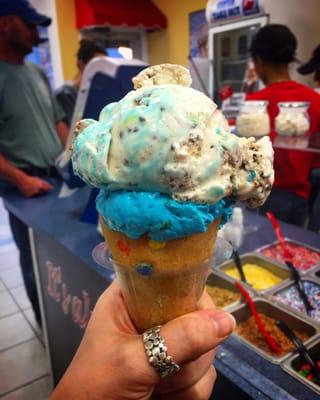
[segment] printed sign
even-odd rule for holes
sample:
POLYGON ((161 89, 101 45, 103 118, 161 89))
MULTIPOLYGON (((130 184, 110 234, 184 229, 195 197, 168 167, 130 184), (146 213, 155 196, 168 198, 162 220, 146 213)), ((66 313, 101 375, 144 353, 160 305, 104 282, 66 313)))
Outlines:
POLYGON ((209 24, 216 24, 231 19, 240 19, 244 17, 248 17, 259 14, 263 13, 263 0, 212 0, 208 2, 206 12, 206 16, 209 24))
POLYGON ((63 279, 62 270, 61 266, 54 265, 51 261, 47 260, 46 262, 47 272, 47 294, 57 303, 61 304, 61 310, 66 316, 70 316, 71 320, 82 329, 86 328, 92 311, 90 308, 90 296, 86 290, 82 290, 80 296, 69 294, 68 286, 63 279))
POLYGON ((109 284, 108 280, 99 274, 92 268, 83 262, 74 254, 57 242, 51 237, 42 232, 34 231, 34 238, 43 305, 45 313, 45 322, 48 334, 48 344, 54 385, 58 383, 72 359, 79 345, 97 299, 109 284))

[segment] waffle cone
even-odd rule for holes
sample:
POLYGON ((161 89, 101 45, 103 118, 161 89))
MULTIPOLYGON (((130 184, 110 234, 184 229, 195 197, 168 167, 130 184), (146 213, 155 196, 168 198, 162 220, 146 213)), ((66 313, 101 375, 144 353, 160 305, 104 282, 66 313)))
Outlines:
POLYGON ((197 303, 203 291, 210 261, 212 257, 220 220, 217 220, 208 227, 207 232, 194 234, 184 238, 171 240, 166 242, 153 242, 146 236, 136 240, 128 237, 122 233, 111 230, 101 221, 104 237, 114 260, 115 266, 125 300, 131 317, 138 331, 141 332, 156 325, 160 325, 170 320, 196 309, 197 303))

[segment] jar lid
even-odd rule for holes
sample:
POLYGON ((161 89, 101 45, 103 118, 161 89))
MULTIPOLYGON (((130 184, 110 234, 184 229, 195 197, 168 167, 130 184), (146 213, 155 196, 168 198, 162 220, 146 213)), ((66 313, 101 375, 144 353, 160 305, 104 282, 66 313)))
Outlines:
POLYGON ((263 112, 267 112, 266 107, 267 109, 268 101, 261 101, 249 100, 243 102, 240 108, 240 112, 248 113, 249 112, 259 112, 259 113, 263 112))
POLYGON ((292 101, 294 102, 280 102, 279 101, 278 106, 284 108, 288 108, 292 109, 304 107, 309 107, 310 103, 306 101, 304 102, 296 102, 292 101))
POLYGON ((244 107, 245 106, 260 107, 266 107, 269 103, 268 101, 256 100, 247 100, 243 102, 244 107))

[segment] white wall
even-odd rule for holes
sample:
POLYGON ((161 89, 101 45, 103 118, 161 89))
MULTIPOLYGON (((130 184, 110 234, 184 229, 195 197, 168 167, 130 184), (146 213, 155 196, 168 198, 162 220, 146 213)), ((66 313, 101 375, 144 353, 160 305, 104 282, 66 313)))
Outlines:
MULTIPOLYGON (((304 62, 310 59, 312 51, 320 42, 320 0, 265 0, 264 2, 266 11, 270 16, 270 22, 287 25, 297 38, 298 44, 297 58, 304 62)), ((296 73, 294 70, 297 66, 293 66, 292 71, 292 77, 299 80, 314 86, 311 75, 304 77, 296 73)))
POLYGON ((63 77, 60 48, 58 32, 56 11, 55 4, 55 0, 30 0, 30 2, 37 11, 43 14, 47 15, 52 18, 52 22, 48 29, 49 38, 51 54, 51 58, 52 62, 54 78, 54 88, 60 87, 63 83, 63 77))

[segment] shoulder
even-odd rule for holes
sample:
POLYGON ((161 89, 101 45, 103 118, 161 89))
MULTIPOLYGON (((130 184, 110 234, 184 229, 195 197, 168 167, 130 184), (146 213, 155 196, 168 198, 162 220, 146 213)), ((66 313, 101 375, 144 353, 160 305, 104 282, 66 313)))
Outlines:
POLYGON ((40 75, 43 79, 44 78, 46 77, 44 72, 41 67, 40 67, 33 63, 29 62, 25 62, 25 65, 28 70, 32 73, 36 75, 40 75))
POLYGON ((313 100, 318 101, 320 100, 320 96, 314 89, 310 88, 310 87, 298 82, 296 82, 297 87, 300 91, 305 93, 309 98, 313 100))
POLYGON ((308 102, 309 104, 308 111, 309 113, 311 118, 318 121, 317 124, 319 127, 320 123, 320 95, 317 93, 312 89, 306 86, 303 88, 304 92, 304 96, 308 102))
POLYGON ((246 99, 249 100, 263 100, 267 98, 270 94, 270 88, 268 87, 266 87, 258 91, 253 93, 247 94, 246 99))
POLYGON ((42 69, 37 65, 31 62, 27 61, 24 62, 26 63, 24 63, 27 68, 31 71, 35 72, 36 73, 42 74, 44 73, 42 69))

